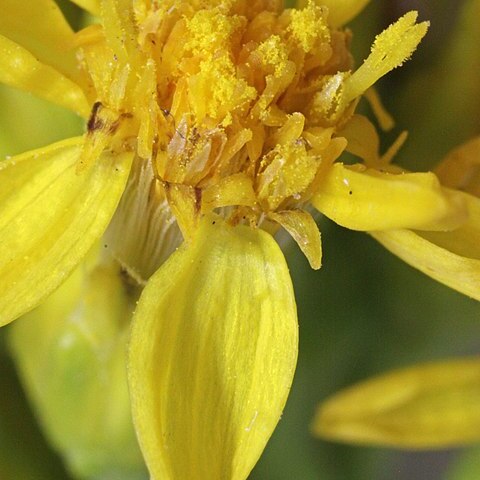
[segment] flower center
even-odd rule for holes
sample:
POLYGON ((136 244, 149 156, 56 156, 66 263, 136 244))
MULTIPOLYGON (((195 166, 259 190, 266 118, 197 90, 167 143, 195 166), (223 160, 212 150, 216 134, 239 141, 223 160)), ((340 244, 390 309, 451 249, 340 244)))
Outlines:
MULTIPOLYGON (((426 25, 414 25, 416 16, 412 11, 377 38, 368 60, 352 75, 352 60, 349 50, 350 33, 332 27, 328 22, 329 10, 310 0, 302 10, 284 8, 280 0, 226 0, 221 2, 174 0, 139 2, 121 12, 105 0, 103 26, 89 27, 78 34, 82 64, 90 79, 93 108, 79 169, 95 160, 104 149, 135 151, 137 156, 130 182, 115 221, 128 227, 140 217, 148 226, 124 230, 135 232, 143 231, 157 239, 164 237, 153 232, 158 224, 170 225, 170 218, 177 222, 184 239, 194 236, 200 215, 214 211, 221 212, 231 224, 243 222, 274 232, 280 225, 302 238, 301 243, 319 245, 318 231, 302 208, 317 191, 326 173, 348 144, 341 131, 352 117, 360 95, 380 77, 403 62, 411 53, 426 30, 426 25), (152 214, 160 209, 168 209, 167 223, 156 221, 164 215, 152 214), (407 39, 397 47, 400 34, 407 39), (298 228, 308 231, 299 235, 298 228)), ((156 244, 148 238, 144 244, 156 244)), ((152 257, 163 258, 165 252, 152 257)))
POLYGON ((172 0, 152 3, 149 11, 136 11, 132 31, 113 25, 104 25, 105 38, 84 46, 84 59, 96 93, 102 105, 117 113, 117 117, 103 123, 98 116, 98 106, 88 126, 111 135, 116 133, 120 118, 130 126, 121 132, 123 146, 128 137, 137 138, 136 150, 139 156, 152 163, 156 178, 163 183, 182 186, 181 190, 193 199, 203 199, 201 207, 203 211, 232 205, 254 222, 268 212, 302 204, 307 200, 322 164, 331 164, 342 151, 343 142, 332 140, 335 124, 341 122, 343 112, 333 114, 337 91, 331 85, 336 73, 351 69, 351 59, 348 49, 349 33, 330 30, 327 23, 328 10, 311 2, 303 10, 283 9, 278 2, 260 1, 251 6, 244 1, 200 2, 202 9, 193 2, 172 0))
POLYGON ((84 66, 90 77, 95 104, 88 126, 87 141, 82 161, 87 164, 104 149, 135 149, 138 157, 124 198, 110 230, 117 231, 123 224, 136 240, 131 242, 125 235, 117 243, 117 256, 145 279, 180 241, 176 233, 167 252, 157 246, 167 229, 171 234, 172 213, 186 239, 194 234, 199 214, 222 210, 231 223, 245 222, 275 231, 277 222, 269 214, 300 207, 308 201, 324 173, 346 146, 344 138, 335 138, 335 126, 353 113, 338 104, 338 72, 351 70, 352 62, 348 47, 350 34, 328 27, 328 9, 311 2, 302 10, 284 9, 280 2, 232 0, 223 2, 194 2, 183 0, 151 2, 150 8, 133 10, 132 18, 112 20, 113 15, 105 16, 103 28, 90 27, 79 34, 84 66), (145 239, 139 243, 153 245, 138 258, 138 238, 145 239))

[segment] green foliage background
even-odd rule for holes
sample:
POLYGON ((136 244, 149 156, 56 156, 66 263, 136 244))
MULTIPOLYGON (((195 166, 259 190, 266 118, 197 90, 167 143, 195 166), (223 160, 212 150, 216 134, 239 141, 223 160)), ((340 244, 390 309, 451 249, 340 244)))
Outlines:
MULTIPOLYGON (((287 253, 298 301, 301 340, 299 363, 292 392, 283 417, 266 450, 251 476, 255 480, 416 480, 472 480, 480 478, 480 449, 431 452, 410 452, 338 445, 315 439, 309 434, 309 426, 318 403, 345 386, 386 370, 421 362, 478 353, 480 346, 480 306, 475 302, 429 279, 392 256, 366 235, 345 230, 326 220, 320 219, 324 249, 324 265, 320 271, 313 272, 302 255, 292 246, 287 253)), ((385 148, 401 130, 408 129, 411 136, 396 161, 412 169, 423 170, 435 164, 452 147, 479 133, 480 99, 480 26, 468 11, 478 0, 446 1, 386 0, 372 2, 351 27, 355 34, 353 44, 357 59, 366 58, 374 35, 407 10, 418 9, 422 19, 431 19, 432 26, 426 39, 409 63, 381 81, 379 88, 386 105, 398 121, 395 131, 383 137, 385 148)), ((59 458, 48 446, 24 397, 5 345, 6 328, 0 334, 0 479, 65 480, 69 478, 59 458)), ((11 155, 80 133, 83 128, 79 120, 63 110, 24 94, 2 87, 0 91, 0 156, 11 155)), ((78 10, 65 2, 60 2, 73 25, 80 21, 78 10)))

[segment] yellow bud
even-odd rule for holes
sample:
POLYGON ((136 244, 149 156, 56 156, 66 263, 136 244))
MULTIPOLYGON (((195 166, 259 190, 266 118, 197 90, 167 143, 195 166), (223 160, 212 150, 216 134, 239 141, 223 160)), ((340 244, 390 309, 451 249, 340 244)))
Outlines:
POLYGON ((406 448, 441 448, 461 445, 480 440, 480 361, 477 357, 466 359, 420 365, 386 374, 367 381, 341 392, 325 402, 318 410, 313 428, 316 435, 335 440, 353 443, 385 445, 406 448))
POLYGON ((123 284, 119 269, 115 266, 98 265, 90 270, 84 263, 60 289, 38 308, 15 323, 11 332, 11 347, 21 379, 46 435, 55 448, 62 453, 70 470, 80 477, 112 475, 121 472, 132 476, 144 468, 132 425, 126 377, 125 359, 129 317, 133 310, 132 301, 123 284))

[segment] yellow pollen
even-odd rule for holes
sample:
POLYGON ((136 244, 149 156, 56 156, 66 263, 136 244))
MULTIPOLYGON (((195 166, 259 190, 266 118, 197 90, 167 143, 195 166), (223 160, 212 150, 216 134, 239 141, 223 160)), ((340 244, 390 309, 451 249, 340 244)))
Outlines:
POLYGON ((282 39, 277 35, 272 35, 265 41, 260 44, 258 48, 258 52, 262 57, 263 62, 265 66, 273 68, 275 73, 275 76, 280 77, 285 70, 288 59, 288 54, 287 47, 282 39))
POLYGON ((323 42, 330 42, 330 31, 326 19, 326 15, 327 9, 316 4, 311 0, 305 8, 301 10, 291 10, 291 22, 289 26, 292 36, 300 45, 305 52, 311 52, 318 41, 323 42))
POLYGON ((187 23, 187 28, 189 32, 189 38, 185 45, 185 49, 195 55, 201 56, 205 59, 211 59, 211 55, 220 50, 229 50, 231 47, 233 33, 237 31, 244 22, 244 19, 235 15, 225 15, 219 7, 211 10, 199 10, 187 23))

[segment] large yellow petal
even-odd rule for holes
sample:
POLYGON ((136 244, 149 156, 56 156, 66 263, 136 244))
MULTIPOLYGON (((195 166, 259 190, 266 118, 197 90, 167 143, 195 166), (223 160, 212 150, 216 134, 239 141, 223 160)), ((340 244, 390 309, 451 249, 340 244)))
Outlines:
POLYGON ((468 220, 459 228, 450 232, 416 232, 408 230, 396 230, 381 232, 370 232, 371 235, 390 251, 412 266, 440 282, 460 292, 480 300, 480 199, 467 194, 457 194, 463 197, 468 208, 468 220))
POLYGON ((58 143, 51 146, 21 155, 0 163, 0 325, 4 325, 30 310, 64 281, 69 274, 104 231, 119 201, 128 176, 132 154, 113 155, 105 154, 89 170, 77 175, 75 169, 81 148, 82 138, 77 138, 58 143))
POLYGON ((335 395, 318 408, 313 428, 316 435, 338 441, 353 443, 386 445, 407 448, 440 448, 460 445, 480 440, 480 362, 479 357, 459 360, 427 364, 393 372, 361 383, 335 395))
POLYGON ((19 44, 27 50, 41 62, 51 66, 73 79, 78 77, 79 71, 75 52, 71 49, 74 33, 54 0, 2 0, 1 4, 2 10, 0 17, 0 34, 19 44))
POLYGON ((243 226, 229 227, 218 216, 207 216, 202 220, 198 233, 192 242, 181 247, 150 280, 141 297, 134 317, 129 356, 129 381, 135 423, 142 450, 153 480, 206 480, 217 479, 242 480, 246 478, 256 462, 281 415, 292 381, 297 355, 297 318, 292 286, 285 260, 278 246, 269 234, 243 226))
POLYGON ((0 36, 0 82, 32 93, 64 107, 68 108, 85 117, 89 116, 90 108, 84 92, 80 86, 49 65, 42 63, 30 52, 18 44, 1 35, 0 36))
POLYGON ((453 228, 465 220, 465 210, 462 200, 442 189, 436 177, 432 173, 390 174, 371 169, 367 170, 359 166, 351 167, 336 163, 325 178, 312 202, 317 209, 338 224, 354 230, 383 230, 403 228, 413 228, 429 230, 445 230, 453 228))

